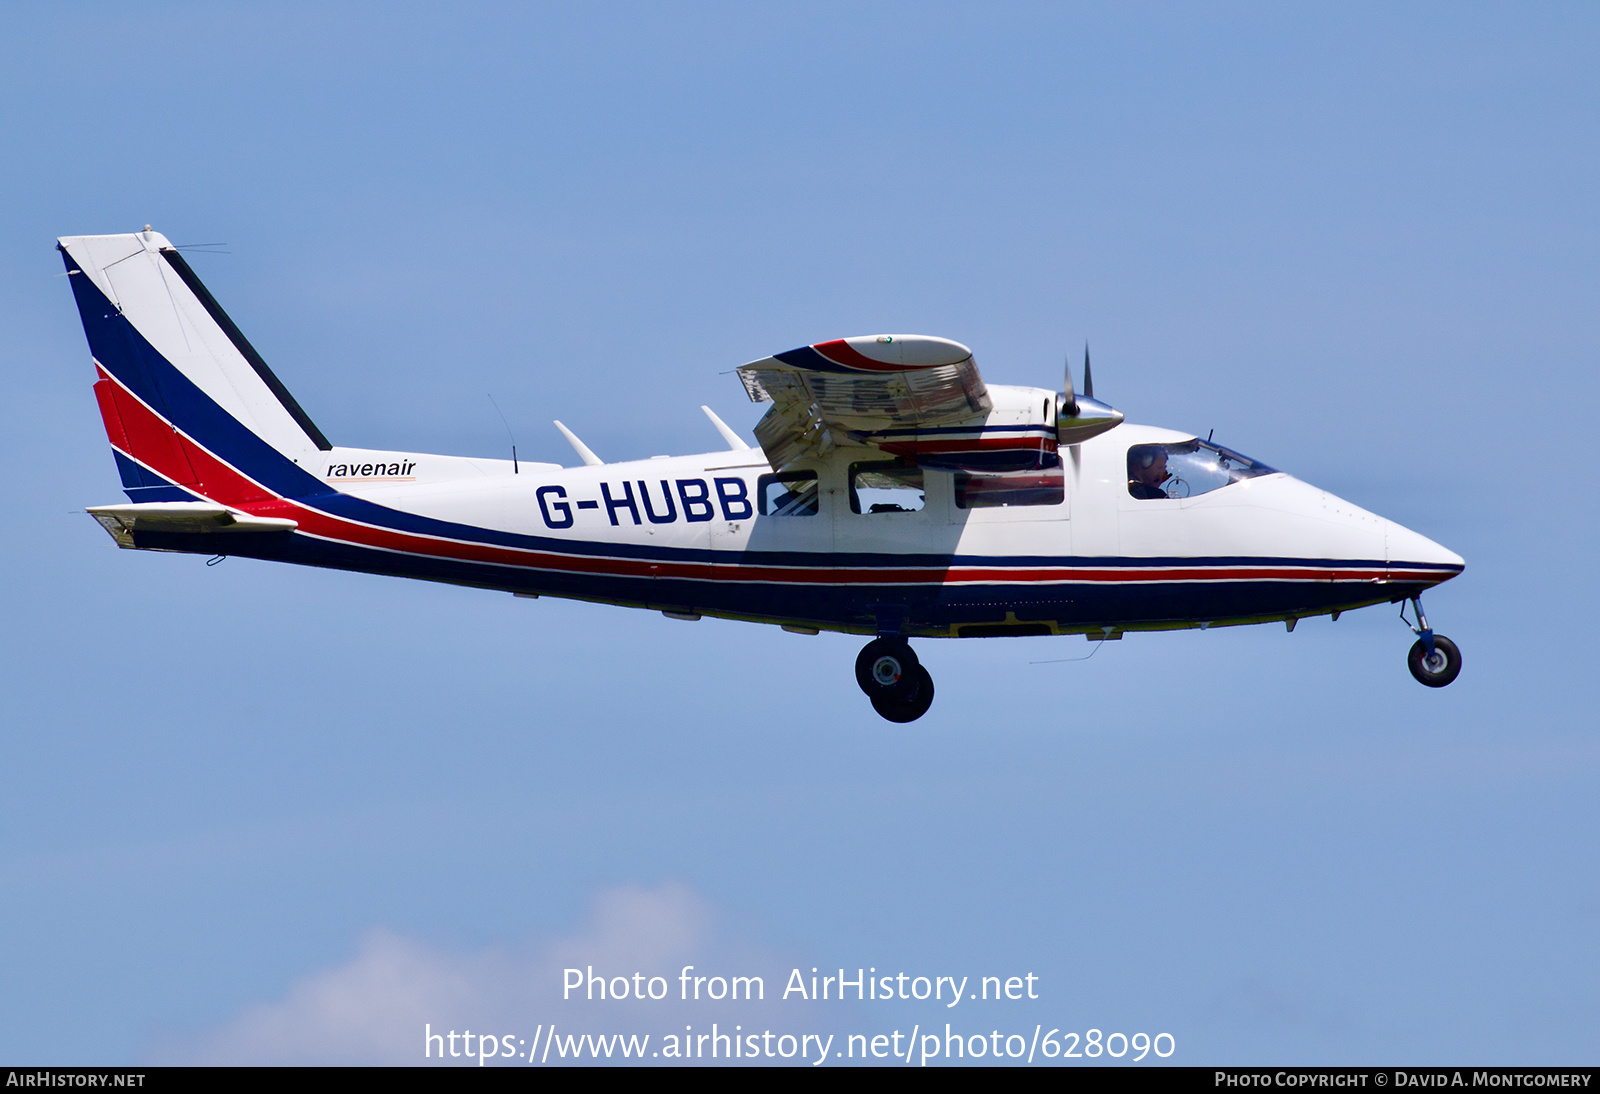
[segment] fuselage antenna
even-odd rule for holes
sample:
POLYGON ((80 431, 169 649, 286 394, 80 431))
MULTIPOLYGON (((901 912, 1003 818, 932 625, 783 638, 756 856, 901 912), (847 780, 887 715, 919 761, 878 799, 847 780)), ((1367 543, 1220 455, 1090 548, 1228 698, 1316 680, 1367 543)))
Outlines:
POLYGON ((519 467, 514 436, 505 417, 490 393, 488 397, 492 405, 501 419, 503 425, 506 429, 510 440, 513 459, 513 474, 519 474, 519 467))

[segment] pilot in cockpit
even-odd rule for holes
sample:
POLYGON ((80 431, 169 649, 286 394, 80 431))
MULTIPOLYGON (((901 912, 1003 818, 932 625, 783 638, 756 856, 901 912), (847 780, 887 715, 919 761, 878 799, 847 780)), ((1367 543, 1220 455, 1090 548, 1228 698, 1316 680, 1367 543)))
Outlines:
POLYGON ((1132 497, 1143 500, 1164 499, 1170 497, 1161 486, 1169 477, 1167 451, 1163 445, 1142 445, 1131 448, 1128 456, 1129 492, 1132 497))

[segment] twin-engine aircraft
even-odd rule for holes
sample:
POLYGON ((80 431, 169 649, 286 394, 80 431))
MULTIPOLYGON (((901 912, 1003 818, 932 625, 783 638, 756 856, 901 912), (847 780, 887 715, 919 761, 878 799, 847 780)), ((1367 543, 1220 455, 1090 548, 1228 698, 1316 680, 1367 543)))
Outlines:
POLYGON ((929 710, 935 687, 909 639, 1081 634, 1093 641, 1121 639, 1126 632, 1282 622, 1388 602, 1414 607, 1410 672, 1429 687, 1449 685, 1461 670, 1458 647, 1428 627, 1419 595, 1462 571, 1463 559, 1420 535, 1229 449, 1183 432, 1124 423, 1122 413, 1094 399, 1086 354, 1083 395, 1075 392, 1069 366, 1063 391, 985 384, 967 347, 938 337, 890 334, 824 341, 752 362, 737 370, 750 399, 773 404, 755 427, 756 450, 707 409, 727 451, 606 464, 561 424, 582 466, 335 447, 325 438, 171 244, 148 227, 141 233, 58 240, 96 367, 95 394, 129 502, 88 509, 122 547, 273 560, 645 608, 688 621, 707 615, 771 624, 801 634, 835 631, 872 636, 856 660, 856 681, 883 718, 908 723, 929 710))

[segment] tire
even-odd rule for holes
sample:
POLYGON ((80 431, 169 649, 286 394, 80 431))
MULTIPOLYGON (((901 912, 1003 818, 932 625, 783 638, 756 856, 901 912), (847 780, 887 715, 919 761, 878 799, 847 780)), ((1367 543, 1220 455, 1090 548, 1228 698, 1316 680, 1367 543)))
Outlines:
POLYGON ((909 695, 898 699, 871 698, 872 706, 877 713, 888 721, 899 723, 907 723, 917 720, 926 713, 931 706, 935 691, 933 681, 926 669, 918 665, 912 674, 916 679, 915 687, 909 695))
POLYGON ((1433 638, 1437 663, 1431 665, 1425 662, 1425 644, 1419 638, 1411 648, 1408 657, 1408 666, 1415 679, 1426 686, 1437 688, 1447 686, 1458 677, 1461 667, 1461 656, 1458 648, 1450 639, 1436 634, 1433 638))
POLYGON ((920 666, 915 654, 903 639, 880 637, 867 644, 858 655, 855 668, 858 685, 870 699, 900 700, 909 696, 918 684, 917 670, 920 666))

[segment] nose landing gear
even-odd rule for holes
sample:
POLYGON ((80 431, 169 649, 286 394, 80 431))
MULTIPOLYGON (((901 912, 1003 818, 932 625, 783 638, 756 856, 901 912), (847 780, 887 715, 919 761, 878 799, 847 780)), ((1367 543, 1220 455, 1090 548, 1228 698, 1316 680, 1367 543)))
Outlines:
POLYGON ((918 719, 930 708, 934 695, 934 686, 930 675, 921 665, 907 642, 899 637, 876 638, 861 650, 856 661, 856 676, 858 684, 881 716, 892 722, 905 723, 918 719))
POLYGON ((1408 667, 1414 678, 1423 685, 1436 688, 1446 686, 1456 679, 1461 669, 1461 657, 1459 649, 1449 638, 1435 634, 1429 626, 1418 597, 1413 597, 1410 602, 1414 609, 1417 622, 1413 625, 1406 615, 1404 602, 1401 608, 1401 617, 1418 637, 1408 653, 1408 667))

